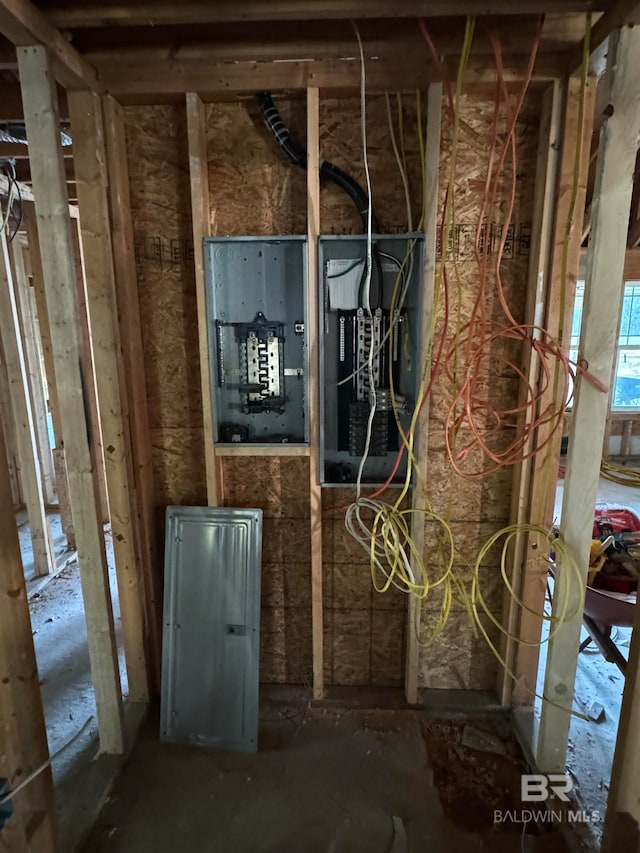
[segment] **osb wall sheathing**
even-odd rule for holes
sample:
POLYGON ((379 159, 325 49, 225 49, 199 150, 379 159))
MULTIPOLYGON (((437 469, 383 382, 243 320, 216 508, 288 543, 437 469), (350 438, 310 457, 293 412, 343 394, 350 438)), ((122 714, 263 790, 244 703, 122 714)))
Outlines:
POLYGON ((156 501, 161 515, 166 504, 206 504, 196 300, 194 275, 185 109, 181 105, 125 107, 126 131, 139 298, 141 316, 156 501))
MULTIPOLYGON (((126 107, 128 152, 157 507, 162 521, 166 504, 203 504, 206 498, 185 112, 182 106, 126 107)), ((301 682, 311 678, 310 554, 307 459, 224 458, 223 467, 225 504, 262 507, 264 514, 261 680, 275 682, 301 682)), ((351 489, 323 490, 323 524, 325 677, 328 685, 371 684, 390 687, 402 683, 406 622, 406 596, 394 590, 380 596, 372 588, 366 554, 345 534, 343 516, 334 511, 352 500, 351 489)), ((289 163, 264 127, 253 104, 230 103, 207 106, 207 126, 212 235, 306 233, 306 181, 304 171, 289 163)), ((451 478, 444 451, 444 388, 435 388, 431 412, 429 460, 430 497, 436 510, 448 510, 469 555, 508 518, 511 471, 470 483, 451 478)), ((483 641, 475 639, 462 607, 456 603, 446 630, 434 647, 420 655, 421 685, 435 687, 491 687, 496 666, 483 641)), ((403 232, 407 227, 404 197, 389 138, 384 98, 367 99, 369 150, 374 206, 382 232, 403 232)), ((457 218, 464 224, 475 224, 492 106, 487 100, 463 98, 457 218)), ((358 99, 321 101, 321 154, 364 183, 358 99)), ((530 219, 535 140, 535 102, 528 100, 532 124, 519 126, 520 154, 516 223, 524 226, 530 219)), ((354 206, 336 188, 323 186, 321 193, 322 233, 361 233, 361 223, 354 206)), ((410 95, 404 100, 403 125, 414 221, 417 226, 422 198, 415 101, 410 95)), ((528 254, 516 251, 504 264, 505 285, 520 296, 514 310, 522 310, 528 254)), ((296 138, 303 142, 306 122, 304 100, 279 100, 278 106, 296 138)), ((461 277, 469 294, 473 293, 475 269, 468 259, 459 258, 461 277)), ((487 394, 499 393, 506 401, 516 389, 494 377, 487 394)), ((441 169, 446 174, 448 143, 446 126, 441 169)), ((435 619, 435 608, 426 608, 425 623, 435 619)), ((495 566, 486 570, 489 579, 495 576, 495 566)))
MULTIPOLYGON (((265 125, 256 103, 248 102, 207 105, 206 112, 211 220, 211 232, 212 236, 275 235, 306 234, 306 175, 302 168, 297 167, 288 160, 265 125)), ((284 121, 288 123, 300 144, 305 144, 306 108, 304 99, 290 100, 279 98, 277 104, 284 121)))
POLYGON ((260 671, 261 681, 277 683, 310 683, 312 670, 311 639, 311 567, 309 477, 309 462, 307 458, 284 457, 226 458, 223 463, 224 501, 226 506, 255 507, 263 510, 262 594, 261 607, 260 671))
MULTIPOLYGON (((181 106, 127 107, 125 109, 137 270, 159 528, 159 554, 163 553, 164 509, 167 504, 206 504, 206 495, 195 282, 194 277, 185 109, 181 106)), ((311 677, 310 557, 308 459, 229 459, 222 463, 225 505, 260 507, 264 512, 260 678, 266 682, 304 683, 311 677)), ((207 107, 211 193, 212 234, 285 234, 306 232, 306 179, 303 171, 288 165, 267 133, 256 129, 257 116, 243 104, 227 104, 207 107)), ((305 124, 304 101, 281 104, 284 117, 291 121, 301 114, 305 124)))
MULTIPOLYGON (((467 580, 472 576, 468 566, 474 564, 479 551, 490 536, 509 523, 512 470, 509 466, 479 478, 467 479, 453 472, 445 444, 446 417, 451 403, 451 382, 442 375, 434 386, 430 405, 428 467, 428 492, 432 509, 450 520, 457 549, 456 572, 467 580)), ((493 102, 479 97, 464 96, 461 103, 453 238, 445 248, 450 269, 452 302, 449 333, 456 331, 458 303, 462 325, 469 319, 477 291, 478 268, 471 251, 487 172, 493 102), (459 298, 452 261, 456 258, 460 288, 459 298)), ((442 688, 491 689, 495 684, 498 663, 485 640, 470 620, 461 598, 455 599, 446 627, 433 644, 420 650, 419 684, 423 687, 442 688)), ((529 93, 517 126, 518 164, 516 174, 516 200, 509 237, 501 268, 503 285, 515 320, 523 319, 529 260, 530 237, 539 115, 539 95, 529 93)), ((521 362, 520 346, 497 339, 483 365, 478 395, 501 411, 517 404, 518 382, 513 372, 503 367, 498 358, 510 356, 516 364, 521 362)), ((493 234, 489 264, 487 311, 495 326, 508 326, 494 287, 496 248, 503 222, 510 188, 510 170, 505 168, 492 222, 487 222, 487 234, 493 234)), ((495 617, 501 617, 504 592, 499 569, 500 547, 493 547, 485 559, 480 575, 481 591, 495 617)), ((423 609, 423 641, 430 641, 440 611, 441 597, 435 594, 426 599, 423 609)), ((440 169, 442 205, 448 173, 452 128, 444 111, 440 169)), ((482 470, 486 465, 478 451, 472 451, 462 467, 466 471, 482 470)), ((438 525, 428 521, 425 526, 426 555, 438 535, 438 525)), ((495 645, 499 647, 500 633, 484 615, 481 622, 495 645)), ((457 447, 464 447, 472 436, 466 425, 459 433, 457 447)), ((508 442, 514 434, 506 428, 500 438, 508 442)), ((503 118, 499 132, 506 126, 503 118)))

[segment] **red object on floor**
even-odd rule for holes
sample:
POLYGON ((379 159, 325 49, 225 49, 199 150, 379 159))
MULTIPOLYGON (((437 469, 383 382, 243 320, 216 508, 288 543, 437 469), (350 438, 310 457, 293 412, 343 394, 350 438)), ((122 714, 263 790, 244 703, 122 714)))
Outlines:
POLYGON ((600 536, 610 532, 615 533, 640 531, 640 520, 636 514, 627 508, 604 508, 595 508, 595 516, 592 533, 594 538, 599 538, 600 536))

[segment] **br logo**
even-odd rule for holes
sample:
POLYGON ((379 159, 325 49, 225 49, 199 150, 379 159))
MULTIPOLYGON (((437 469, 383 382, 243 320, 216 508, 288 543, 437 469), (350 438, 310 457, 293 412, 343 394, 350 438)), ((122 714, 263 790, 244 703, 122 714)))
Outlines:
POLYGON ((573 789, 573 780, 569 775, 561 774, 551 774, 547 775, 537 774, 521 775, 521 802, 538 802, 545 801, 554 795, 560 800, 566 802, 570 800, 569 794, 573 789))

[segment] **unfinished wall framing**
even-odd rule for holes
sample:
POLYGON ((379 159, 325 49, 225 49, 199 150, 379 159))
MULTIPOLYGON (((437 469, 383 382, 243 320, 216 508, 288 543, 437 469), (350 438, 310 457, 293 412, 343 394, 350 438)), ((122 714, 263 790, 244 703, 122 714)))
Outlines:
MULTIPOLYGON (((157 513, 160 529, 164 505, 206 502, 194 263, 195 251, 191 235, 186 113, 182 105, 124 107, 144 348, 157 513)), ((226 505, 262 507, 265 517, 261 679, 276 682, 308 682, 312 676, 308 459, 280 457, 261 448, 259 457, 246 448, 219 456, 219 500, 226 505)), ((396 589, 380 596, 372 588, 367 555, 349 536, 338 508, 350 503, 352 489, 322 489, 324 685, 403 686, 408 600, 396 589)), ((305 173, 288 162, 264 127, 256 104, 252 100, 205 105, 211 236, 303 234, 307 228, 305 173)), ((447 473, 441 410, 446 403, 443 384, 434 390, 427 457, 431 499, 438 511, 448 512, 471 557, 479 544, 509 520, 510 472, 464 484, 447 473)), ((471 232, 478 215, 492 107, 487 96, 464 96, 455 249, 463 283, 473 281, 475 265, 471 256, 471 232)), ((461 603, 435 650, 421 653, 419 687, 491 688, 498 665, 483 640, 476 638, 461 603)), ((504 265, 504 280, 517 312, 522 313, 528 265, 536 143, 535 125, 541 94, 531 90, 518 128, 519 172, 513 235, 504 265)), ((402 181, 393 161, 384 95, 371 95, 366 100, 373 202, 383 232, 398 233, 408 230, 402 181)), ((320 98, 319 153, 363 181, 360 105, 357 98, 320 98)), ((415 92, 402 96, 404 142, 415 226, 421 215, 422 177, 415 92)), ((357 234, 362 228, 353 204, 335 188, 320 188, 320 233, 357 234)), ((304 99, 279 97, 277 105, 296 140, 306 140, 306 112, 304 99)), ((488 394, 504 403, 516 398, 517 383, 488 376, 488 394)), ((449 142, 445 114, 440 169, 445 167, 449 142)), ((501 605, 499 583, 492 584, 496 611, 501 605)), ((420 102, 424 126, 427 119, 426 92, 420 102)), ((397 122, 395 95, 390 106, 397 122)), ((423 619, 429 626, 429 607, 423 619)))

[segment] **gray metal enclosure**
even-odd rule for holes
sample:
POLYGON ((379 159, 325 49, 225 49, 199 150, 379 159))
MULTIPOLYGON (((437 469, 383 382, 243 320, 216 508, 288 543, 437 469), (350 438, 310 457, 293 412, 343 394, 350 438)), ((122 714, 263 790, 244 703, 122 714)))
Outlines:
POLYGON ((306 236, 282 237, 237 237, 204 239, 204 249, 207 283, 208 336, 211 367, 211 383, 215 412, 214 436, 217 443, 304 443, 308 441, 307 402, 308 365, 306 303, 306 236))
MULTIPOLYGON (((319 238, 320 389, 321 445, 321 476, 323 485, 341 485, 354 482, 362 453, 350 452, 341 441, 341 424, 348 420, 349 415, 341 390, 349 388, 341 378, 341 361, 348 365, 344 372, 355 379, 366 376, 367 370, 357 370, 354 363, 349 364, 350 344, 360 352, 362 364, 366 364, 367 347, 362 339, 343 339, 344 317, 360 306, 358 290, 366 260, 366 236, 324 235, 319 238)), ((380 252, 382 277, 381 310, 390 316, 393 294, 402 292, 402 285, 406 280, 406 296, 398 311, 398 301, 394 302, 398 316, 391 354, 396 363, 395 391, 406 399, 406 411, 400 416, 405 430, 409 425, 421 374, 419 328, 422 294, 424 237, 422 233, 391 235, 374 235, 374 243, 380 252)), ((393 438, 381 452, 370 451, 363 473, 363 483, 379 484, 385 481, 395 462, 399 445, 397 430, 389 414, 393 438)), ((402 482, 406 474, 406 453, 392 482, 402 482)), ((387 369, 379 375, 380 387, 389 386, 387 369)), ((382 392, 379 388, 378 406, 381 402, 382 392)), ((385 351, 380 345, 376 350, 385 351)), ((365 414, 369 412, 368 402, 365 414)))
POLYGON ((230 509, 195 507, 168 507, 166 535, 161 716, 161 740, 170 742, 251 752, 257 750, 259 670, 260 583, 262 530, 262 511, 258 509, 230 509))

